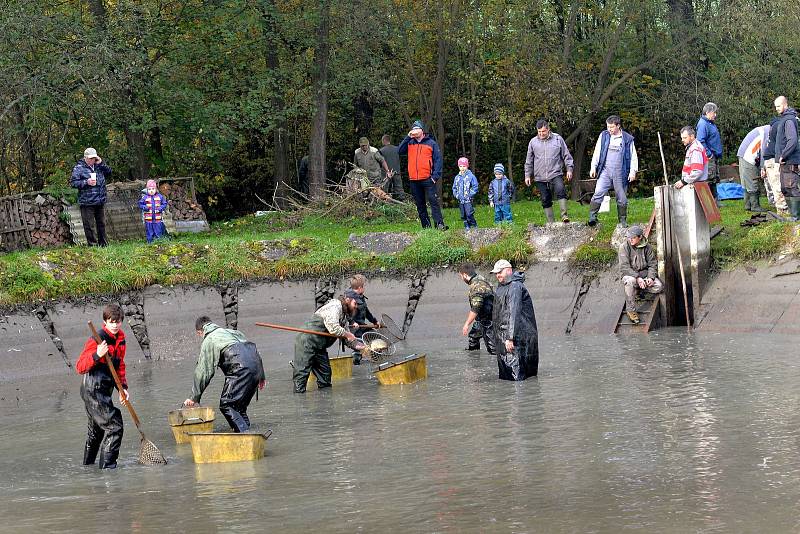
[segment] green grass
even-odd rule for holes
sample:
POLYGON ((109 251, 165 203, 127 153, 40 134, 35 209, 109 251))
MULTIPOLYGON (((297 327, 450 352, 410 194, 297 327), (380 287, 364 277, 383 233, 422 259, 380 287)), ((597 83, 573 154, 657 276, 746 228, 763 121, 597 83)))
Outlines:
MULTIPOLYGON (((324 210, 302 220, 290 215, 275 217, 248 217, 212 225, 211 231, 201 234, 184 234, 162 243, 150 246, 142 241, 115 243, 106 248, 67 247, 48 250, 37 249, 0 256, 0 305, 7 306, 46 299, 110 293, 138 289, 154 284, 214 284, 242 280, 275 280, 348 274, 357 271, 376 273, 454 264, 468 259, 487 266, 502 257, 522 266, 535 261, 536 252, 527 240, 527 224, 544 225, 545 218, 539 201, 520 201, 513 205, 514 222, 506 226, 502 238, 474 252, 464 237, 457 209, 444 209, 444 215, 450 231, 422 230, 413 210, 390 208, 379 212, 371 210, 369 222, 353 214, 336 220, 324 215, 324 210), (399 254, 370 254, 355 250, 348 243, 349 235, 383 231, 412 233, 415 242, 399 254), (278 261, 267 261, 260 256, 264 240, 280 240, 290 253, 278 261)), ((741 208, 741 201, 726 201, 723 211, 725 232, 711 242, 717 266, 724 268, 771 255, 788 247, 798 253, 800 246, 791 224, 772 223, 745 229, 738 224, 751 216, 741 208)), ((577 269, 602 270, 615 263, 616 253, 609 244, 616 222, 616 209, 612 206, 611 213, 600 214, 598 232, 594 240, 579 247, 571 259, 571 265, 577 269)), ((653 206, 652 199, 631 199, 628 218, 631 224, 648 222, 653 206)), ((476 206, 476 218, 480 227, 493 227, 493 210, 487 206, 476 206)), ((574 221, 586 221, 589 207, 570 202, 569 213, 574 221)))

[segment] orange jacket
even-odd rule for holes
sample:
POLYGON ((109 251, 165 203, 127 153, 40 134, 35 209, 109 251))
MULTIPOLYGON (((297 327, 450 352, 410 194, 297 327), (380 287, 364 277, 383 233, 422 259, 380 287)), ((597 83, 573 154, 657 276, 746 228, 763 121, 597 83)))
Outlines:
POLYGON ((408 167, 409 179, 413 181, 431 179, 437 181, 441 178, 442 168, 442 161, 441 152, 437 143, 431 138, 426 135, 419 141, 408 136, 402 141, 398 147, 398 154, 408 154, 408 167))

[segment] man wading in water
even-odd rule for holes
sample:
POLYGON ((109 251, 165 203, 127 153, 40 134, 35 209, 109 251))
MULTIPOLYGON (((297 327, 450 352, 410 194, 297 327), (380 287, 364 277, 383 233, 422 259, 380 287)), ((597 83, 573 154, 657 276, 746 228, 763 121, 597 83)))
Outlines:
POLYGON ((501 259, 496 262, 491 272, 496 275, 499 284, 495 292, 493 315, 493 320, 495 331, 495 339, 500 379, 520 381, 538 375, 538 333, 532 300, 524 284, 524 273, 514 272, 511 265, 507 260, 501 259))
POLYGON ((264 389, 265 377, 262 360, 255 344, 247 340, 242 332, 232 329, 223 328, 214 323, 206 316, 201 316, 195 321, 196 334, 203 337, 200 354, 195 370, 192 397, 184 400, 184 406, 191 407, 197 406, 204 391, 214 376, 216 367, 220 368, 226 376, 220 400, 220 410, 234 432, 246 432, 250 427, 250 421, 246 412, 250 402, 257 389, 264 389))
MULTIPOLYGON (((331 387, 331 377, 332 373, 327 349, 337 341, 337 337, 300 333, 295 339, 295 353, 292 365, 294 369, 293 376, 295 393, 302 393, 306 392, 309 375, 312 371, 317 379, 319 389, 331 387)), ((353 299, 343 295, 329 301, 317 310, 305 324, 304 329, 344 337, 346 344, 358 352, 364 349, 364 344, 354 342, 357 338, 349 329, 350 318, 357 312, 357 302, 353 299)))

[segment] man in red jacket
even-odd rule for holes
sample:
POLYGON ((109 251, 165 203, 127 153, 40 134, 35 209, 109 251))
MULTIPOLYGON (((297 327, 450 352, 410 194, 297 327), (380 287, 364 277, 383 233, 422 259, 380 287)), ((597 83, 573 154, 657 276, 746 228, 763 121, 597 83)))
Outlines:
POLYGON ((415 201, 421 223, 423 228, 429 228, 431 224, 426 203, 426 197, 431 206, 431 212, 436 228, 446 230, 440 206, 440 201, 436 185, 442 175, 442 158, 440 149, 435 140, 425 134, 423 122, 417 119, 412 125, 411 130, 398 147, 398 154, 408 154, 408 169, 411 193, 415 201))
POLYGON ((116 462, 123 435, 123 422, 120 410, 113 405, 112 398, 115 385, 106 361, 110 357, 124 390, 119 393, 121 403, 126 403, 129 398, 124 361, 126 349, 125 336, 121 329, 124 314, 119 306, 111 304, 103 308, 103 328, 98 332, 102 342, 98 345, 94 338, 89 337, 76 363, 76 371, 83 376, 80 391, 88 417, 88 430, 84 453, 83 465, 93 465, 100 450, 99 468, 117 468, 116 462))

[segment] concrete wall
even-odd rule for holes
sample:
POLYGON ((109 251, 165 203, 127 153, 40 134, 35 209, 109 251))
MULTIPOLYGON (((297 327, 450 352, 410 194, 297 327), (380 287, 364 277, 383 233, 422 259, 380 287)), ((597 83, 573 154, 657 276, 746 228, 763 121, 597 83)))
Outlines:
MULTIPOLYGON (((780 265, 750 267, 723 273, 712 282, 704 295, 696 327, 703 332, 751 331, 793 335, 800 334, 797 318, 800 314, 800 275, 774 276, 800 269, 797 259, 780 265)), ((74 373, 67 363, 74 363, 88 336, 86 321, 91 319, 99 326, 102 307, 114 298, 48 304, 45 311, 54 328, 50 334, 35 313, 16 312, 0 318, 0 384, 30 377, 74 373), (64 356, 55 345, 63 341, 64 356)), ((613 332, 624 300, 616 269, 591 277, 569 271, 565 262, 541 262, 530 267, 526 273, 526 284, 533 298, 540 336, 551 337, 566 335, 607 335, 613 332)), ((315 282, 256 283, 238 289, 238 328, 259 346, 267 371, 286 371, 293 354, 294 333, 254 326, 256 322, 268 322, 301 327, 314 310, 315 282)), ((220 324, 225 324, 221 294, 216 288, 166 287, 154 286, 144 290, 144 313, 154 360, 195 359, 201 342, 194 332, 193 322, 198 315, 208 315, 220 324)), ((466 298, 467 287, 453 270, 436 270, 427 277, 408 335, 411 344, 423 341, 441 346, 460 346, 466 343, 460 332, 468 309, 466 298)), ((399 325, 403 321, 412 284, 410 277, 399 279, 371 279, 366 290, 373 313, 388 313, 399 325)), ((146 359, 126 324, 128 339, 128 364, 135 366, 146 359)), ((338 292, 344 288, 345 280, 338 280, 338 292)))

